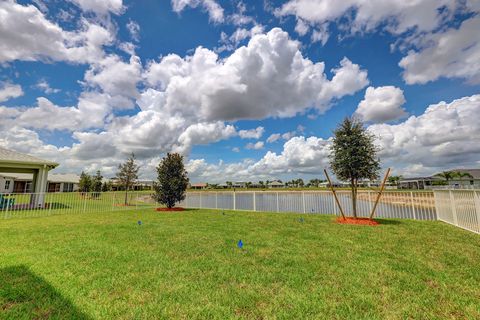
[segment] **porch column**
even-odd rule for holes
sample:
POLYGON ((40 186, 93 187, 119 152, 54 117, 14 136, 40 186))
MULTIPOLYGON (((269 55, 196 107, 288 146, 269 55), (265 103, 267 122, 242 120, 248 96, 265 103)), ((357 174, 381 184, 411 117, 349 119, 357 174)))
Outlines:
POLYGON ((33 205, 36 207, 43 207, 44 205, 45 194, 47 185, 48 171, 47 167, 43 165, 43 167, 38 169, 38 171, 36 175, 34 174, 33 188, 34 188, 33 192, 35 192, 33 205))

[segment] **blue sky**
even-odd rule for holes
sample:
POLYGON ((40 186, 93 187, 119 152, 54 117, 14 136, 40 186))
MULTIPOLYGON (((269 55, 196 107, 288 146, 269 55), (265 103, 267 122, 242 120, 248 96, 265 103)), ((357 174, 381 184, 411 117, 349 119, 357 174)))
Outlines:
POLYGON ((397 174, 412 175, 432 173, 447 167, 479 167, 480 124, 475 120, 480 110, 480 32, 479 1, 429 0, 409 5, 401 1, 392 1, 389 7, 376 0, 366 5, 363 1, 351 0, 340 3, 322 0, 259 1, 233 0, 226 1, 204 0, 138 1, 37 0, 33 1, 6 1, 1 4, 0 53, 0 145, 60 161, 59 172, 100 171, 113 176, 116 166, 132 151, 142 164, 142 177, 154 177, 154 166, 166 152, 175 151, 184 154, 192 181, 256 180, 321 177, 322 168, 328 167, 328 148, 332 130, 345 117, 354 115, 361 118, 378 138, 383 166, 391 166, 397 174))

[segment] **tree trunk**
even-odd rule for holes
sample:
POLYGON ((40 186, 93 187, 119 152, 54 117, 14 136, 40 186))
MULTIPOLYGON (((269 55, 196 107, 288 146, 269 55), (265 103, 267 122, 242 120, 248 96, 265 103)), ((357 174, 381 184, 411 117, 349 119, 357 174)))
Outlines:
POLYGON ((357 216, 357 187, 356 183, 354 179, 352 179, 351 182, 352 200, 352 210, 353 216, 356 220, 357 216))

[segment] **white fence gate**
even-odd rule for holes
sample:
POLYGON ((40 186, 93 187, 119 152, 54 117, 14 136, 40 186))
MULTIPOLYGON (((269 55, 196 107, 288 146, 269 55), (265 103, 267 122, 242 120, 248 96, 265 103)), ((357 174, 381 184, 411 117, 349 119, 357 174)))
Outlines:
POLYGON ((476 233, 480 233, 480 191, 470 190, 435 190, 434 193, 437 215, 439 220, 476 233))
MULTIPOLYGON (((315 214, 339 214, 332 191, 264 191, 216 192, 202 191, 200 192, 188 192, 185 201, 179 204, 186 207, 195 208, 256 211, 308 213, 315 214)), ((420 220, 437 220, 433 192, 413 192, 385 191, 376 210, 376 217, 385 218, 404 218, 420 220)), ((368 217, 374 204, 377 193, 373 191, 359 191, 357 204, 359 217, 368 217)), ((352 215, 351 202, 351 193, 347 191, 336 191, 346 215, 352 215)))

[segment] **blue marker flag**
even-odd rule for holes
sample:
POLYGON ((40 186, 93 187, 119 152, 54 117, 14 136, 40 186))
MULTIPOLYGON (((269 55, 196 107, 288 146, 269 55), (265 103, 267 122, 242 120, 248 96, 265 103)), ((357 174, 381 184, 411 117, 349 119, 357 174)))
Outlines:
POLYGON ((142 221, 138 221, 138 223, 137 221, 138 225, 142 225, 142 221))
POLYGON ((239 240, 237 244, 238 248, 242 249, 243 248, 243 244, 242 240, 239 240))

